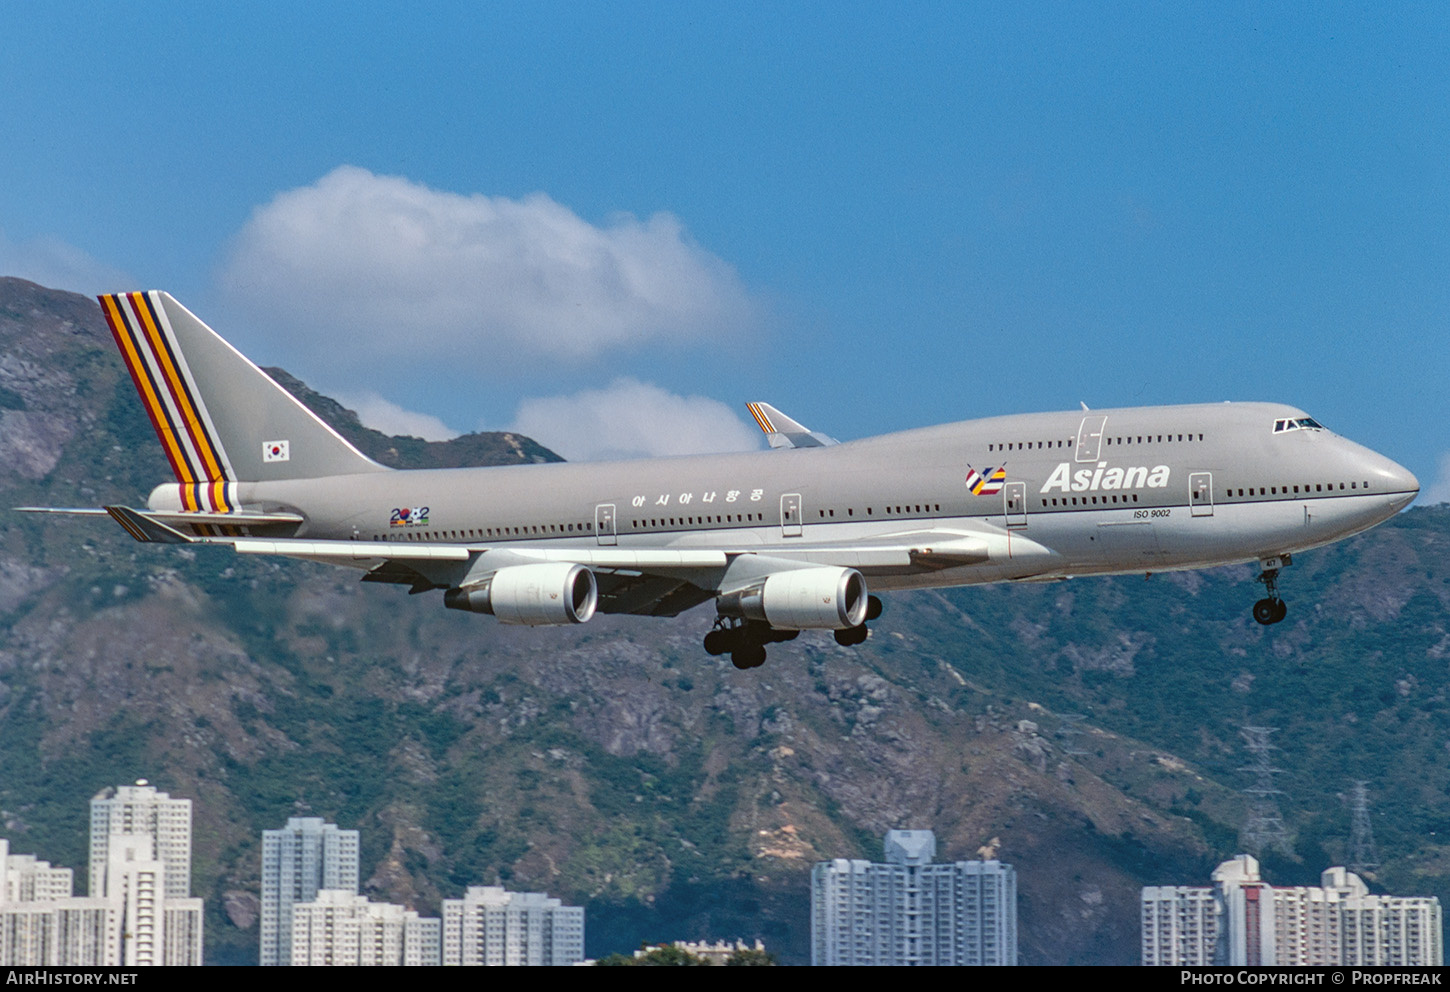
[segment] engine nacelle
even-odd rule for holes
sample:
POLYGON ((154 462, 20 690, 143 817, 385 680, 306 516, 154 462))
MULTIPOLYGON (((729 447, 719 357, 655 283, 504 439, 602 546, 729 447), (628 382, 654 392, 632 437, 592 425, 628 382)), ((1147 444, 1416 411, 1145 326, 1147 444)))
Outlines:
POLYGON ((594 615, 598 601, 597 583, 593 572, 582 565, 566 563, 540 563, 504 567, 484 577, 481 581, 446 591, 443 604, 448 608, 495 615, 503 623, 537 626, 585 623, 594 615))
POLYGON ((823 566, 777 572, 743 589, 722 595, 717 601, 717 608, 722 615, 767 622, 775 629, 842 629, 860 626, 866 618, 868 598, 864 577, 855 569, 823 566))

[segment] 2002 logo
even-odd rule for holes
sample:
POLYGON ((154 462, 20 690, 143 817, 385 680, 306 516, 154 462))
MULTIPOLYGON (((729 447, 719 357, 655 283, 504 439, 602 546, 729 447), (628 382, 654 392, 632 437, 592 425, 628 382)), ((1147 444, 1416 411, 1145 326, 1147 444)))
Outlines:
POLYGON ((424 526, 428 524, 430 508, 426 506, 411 507, 394 508, 391 514, 390 527, 424 526))

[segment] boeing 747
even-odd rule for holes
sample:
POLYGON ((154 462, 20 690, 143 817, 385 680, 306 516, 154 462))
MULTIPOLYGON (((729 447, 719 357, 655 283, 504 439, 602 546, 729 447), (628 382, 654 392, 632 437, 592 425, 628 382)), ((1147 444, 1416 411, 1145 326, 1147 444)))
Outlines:
POLYGON ((102 295, 101 307, 176 477, 152 490, 146 506, 48 512, 108 514, 140 542, 228 546, 238 553, 287 556, 358 568, 364 581, 402 584, 415 594, 441 589, 443 606, 527 625, 579 624, 598 612, 673 617, 713 599, 716 615, 703 646, 744 669, 764 663, 767 644, 795 638, 802 630, 831 630, 842 645, 862 644, 882 605, 873 592, 1259 563, 1265 595, 1252 606, 1257 622, 1274 625, 1287 615, 1277 580, 1295 554, 1364 531, 1404 509, 1419 493, 1416 477, 1393 461, 1334 433, 1299 409, 1272 403, 1222 403, 1014 415, 942 425, 841 443, 796 422, 766 403, 748 404, 772 451, 603 463, 402 471, 370 460, 165 292, 102 295))

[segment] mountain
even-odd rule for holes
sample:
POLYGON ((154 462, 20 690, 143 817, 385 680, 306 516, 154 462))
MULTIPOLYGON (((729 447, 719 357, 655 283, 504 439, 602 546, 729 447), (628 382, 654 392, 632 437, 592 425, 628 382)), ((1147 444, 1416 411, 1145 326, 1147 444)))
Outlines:
MULTIPOLYGON (((934 828, 943 860, 992 855, 1017 866, 1021 955, 1025 963, 1136 963, 1139 886, 1206 883, 1213 865, 1237 852, 1246 811, 1243 724, 1270 726, 1292 851, 1263 857, 1271 882, 1297 884, 1348 858, 1351 783, 1368 779, 1381 867, 1372 886, 1450 898, 1450 662, 1450 508, 1415 508, 1367 535, 1301 556, 1280 581, 1291 610, 1285 623, 1264 629, 1248 617, 1257 592, 1251 568, 892 595, 869 643, 850 650, 815 632, 773 649, 765 668, 743 672, 701 650, 708 606, 674 621, 603 617, 572 629, 514 629, 319 565, 246 559, 223 549, 141 546, 109 522, 0 514, 0 832, 12 847, 85 872, 88 798, 101 788, 141 778, 195 802, 194 893, 207 899, 207 960, 224 964, 256 961, 260 832, 302 813, 361 829, 367 892, 432 914, 469 884, 503 883, 587 906, 587 952, 594 957, 660 940, 758 936, 788 964, 809 961, 809 866, 832 856, 880 858, 882 834, 893 827, 934 828)), ((139 503, 168 470, 93 300, 4 279, 0 297, 0 505, 139 503)), ((400 466, 553 459, 527 438, 478 435, 441 445, 368 433, 349 412, 276 369, 271 373, 373 456, 400 466)))

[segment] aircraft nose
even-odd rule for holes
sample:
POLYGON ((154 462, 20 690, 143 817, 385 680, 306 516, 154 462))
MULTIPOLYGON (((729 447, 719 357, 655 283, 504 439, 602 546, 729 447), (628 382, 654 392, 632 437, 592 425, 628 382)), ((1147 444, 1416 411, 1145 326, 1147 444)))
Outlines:
POLYGON ((1420 485, 1415 475, 1407 469, 1385 457, 1383 467, 1378 470, 1383 482, 1396 510, 1402 509, 1413 501, 1420 491, 1420 485))
POLYGON ((1403 509, 1415 501, 1415 496, 1420 495, 1420 480, 1415 479, 1415 474, 1407 468, 1391 461, 1391 483, 1393 487, 1392 492, 1404 493, 1404 502, 1399 503, 1399 508, 1403 509))

